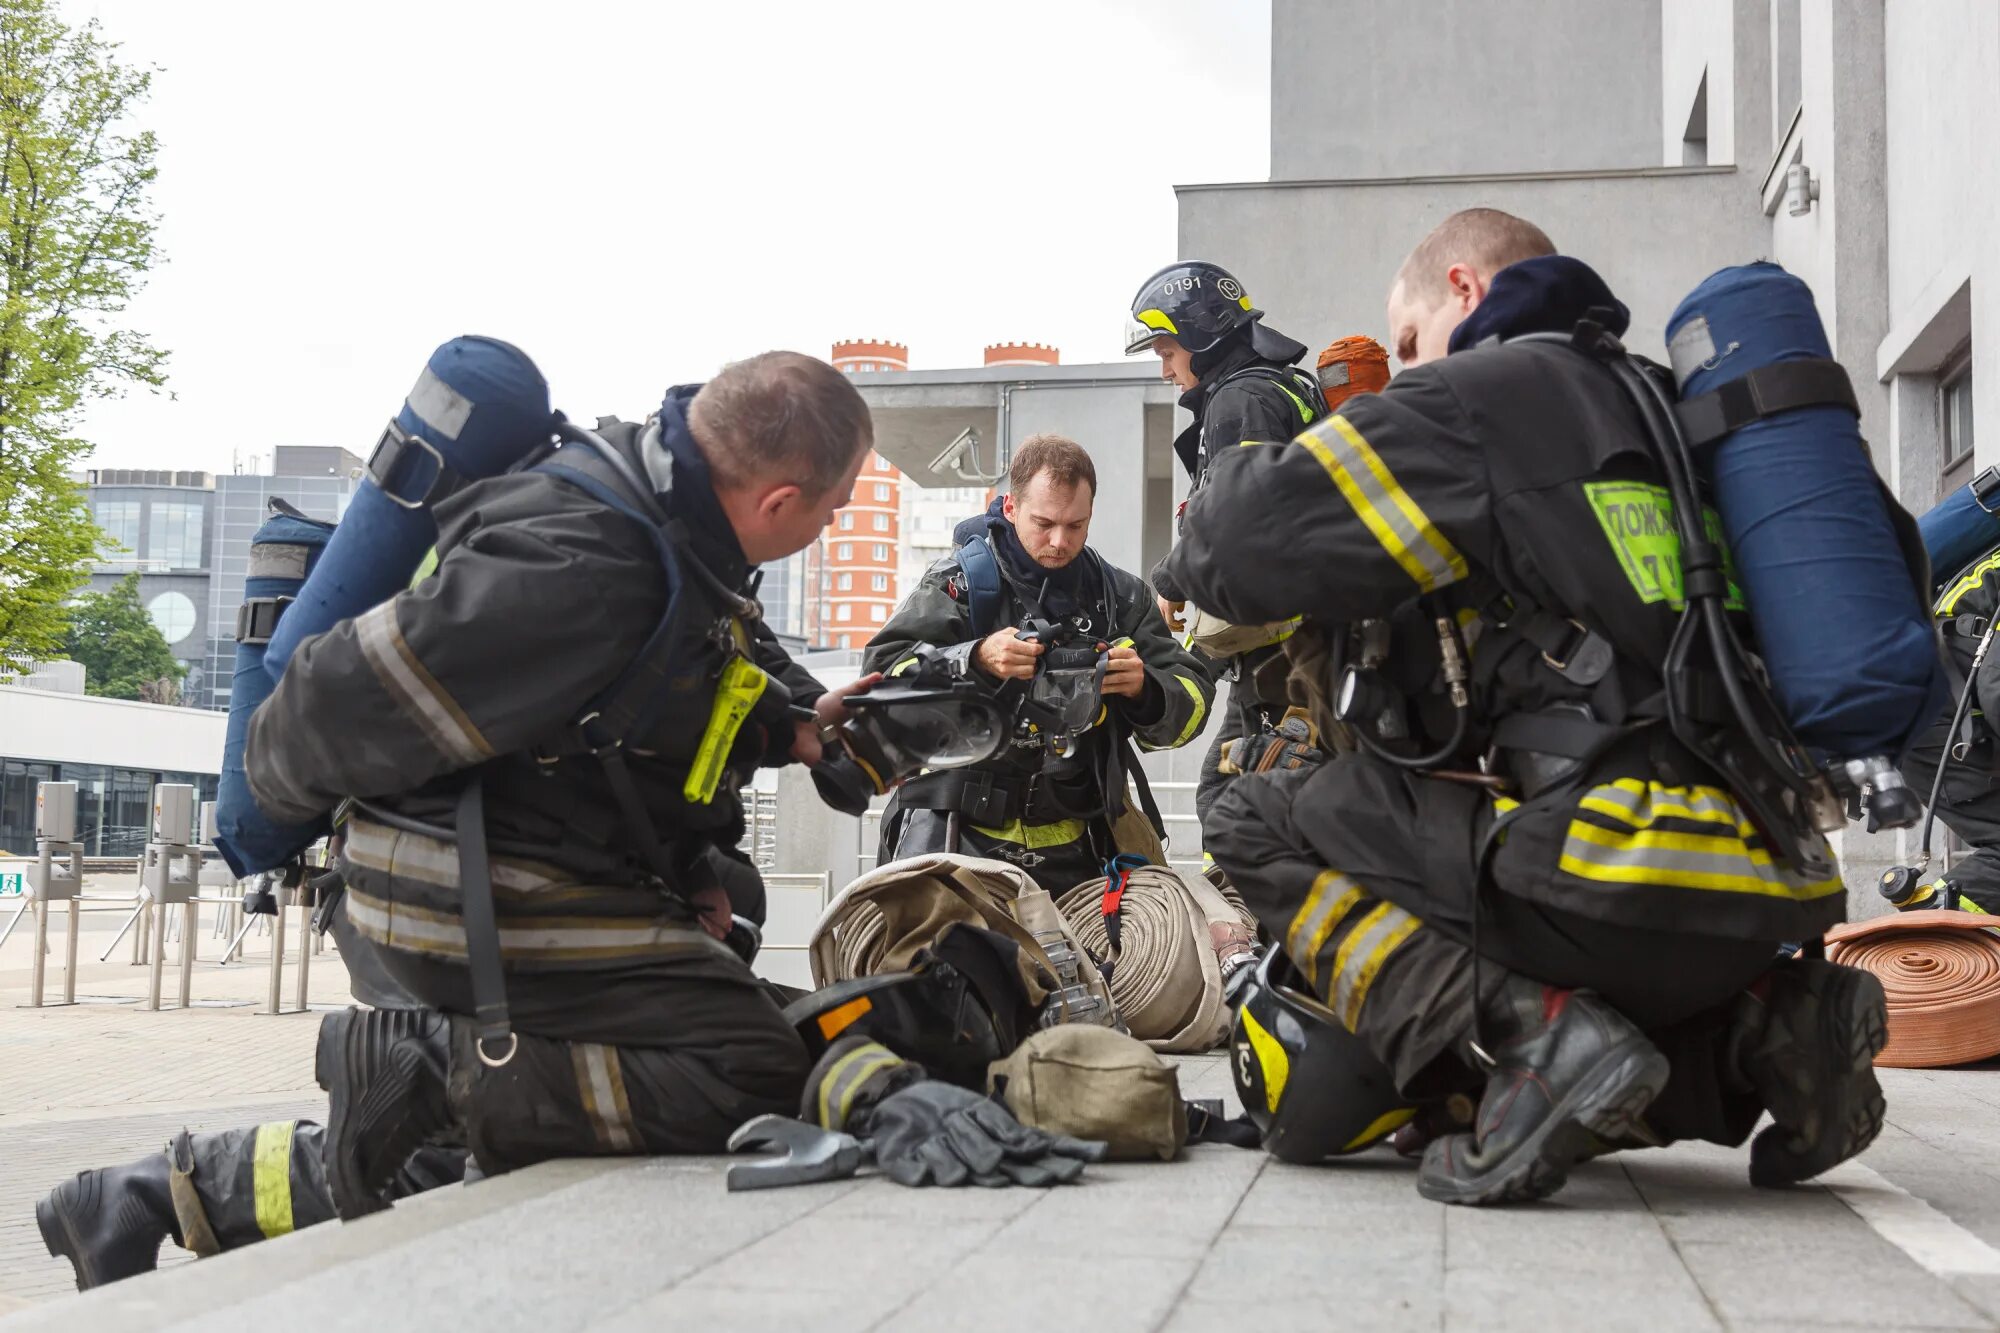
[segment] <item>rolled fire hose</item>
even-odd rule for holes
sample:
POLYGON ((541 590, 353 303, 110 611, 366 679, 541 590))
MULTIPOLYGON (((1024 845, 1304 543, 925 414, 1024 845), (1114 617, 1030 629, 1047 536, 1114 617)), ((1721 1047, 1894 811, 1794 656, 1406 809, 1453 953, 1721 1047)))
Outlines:
POLYGON ((1111 962, 1111 994, 1131 1033, 1158 1051, 1191 1052, 1212 1049, 1227 1036, 1229 1013, 1223 1001, 1221 956, 1252 948, 1255 925, 1205 879, 1185 877, 1167 867, 1146 864, 1131 872, 1114 903, 1120 922, 1118 947, 1111 946, 1106 897, 1110 879, 1091 880, 1062 895, 1056 903, 1091 956, 1111 962))
POLYGON ((1915 911, 1838 926, 1826 935, 1828 960, 1870 971, 1881 980, 1887 999, 1888 1042, 1873 1063, 1883 1067, 1932 1068, 1969 1063, 2000 1055, 2000 937, 1995 934, 1994 916, 1957 911, 1915 911))

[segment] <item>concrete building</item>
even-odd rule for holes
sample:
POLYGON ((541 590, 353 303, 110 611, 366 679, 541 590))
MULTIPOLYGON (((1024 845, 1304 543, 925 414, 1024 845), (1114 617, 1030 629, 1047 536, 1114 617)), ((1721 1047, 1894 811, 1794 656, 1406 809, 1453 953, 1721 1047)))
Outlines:
MULTIPOLYGON (((809 592, 816 591, 803 631, 811 644, 840 648, 863 648, 889 616, 899 597, 898 569, 902 514, 902 477, 894 464, 876 452, 864 464, 848 504, 839 509, 816 547, 806 554, 806 582, 809 592)), ((834 344, 830 359, 835 367, 853 376, 908 370, 908 347, 885 340, 857 339, 834 344)))
MULTIPOLYGON (((1906 506, 1918 513, 2000 455, 2000 441, 1975 439, 1974 420, 2000 420, 2000 201, 2000 4, 1973 0, 1439 0, 1402 8, 1354 0, 1272 0, 1271 180, 1178 186, 1181 253, 1229 266, 1279 327, 1312 345, 1354 331, 1383 337, 1385 291, 1404 254, 1437 220, 1467 205, 1497 206, 1539 222, 1563 249, 1591 261, 1633 309, 1633 349, 1664 360, 1663 324, 1680 298, 1714 269, 1762 257, 1776 260, 1811 283, 1835 351, 1853 379, 1876 465, 1906 506)), ((1869 837, 1851 829, 1843 847, 1856 912, 1876 912, 1875 875, 1911 850, 1913 836, 1869 837)))
POLYGON ((116 548, 92 568, 88 586, 94 591, 106 591, 134 572, 140 574, 139 598, 175 656, 189 672, 183 682, 184 699, 193 706, 206 706, 211 570, 215 478, 208 473, 126 469, 93 469, 83 475, 94 519, 116 548))

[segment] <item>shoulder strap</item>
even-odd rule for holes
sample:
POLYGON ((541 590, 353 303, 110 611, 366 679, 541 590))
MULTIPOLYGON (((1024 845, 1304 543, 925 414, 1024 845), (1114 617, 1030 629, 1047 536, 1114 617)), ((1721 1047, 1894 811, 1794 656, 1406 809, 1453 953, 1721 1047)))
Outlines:
POLYGON ((987 538, 981 535, 958 547, 956 555, 966 583, 971 624, 976 636, 983 637, 998 629, 1004 610, 1003 581, 997 558, 987 538))
POLYGON ((1300 368, 1295 366, 1279 367, 1260 362, 1253 362, 1237 369, 1223 378, 1216 388, 1243 378, 1264 379, 1285 394, 1300 413, 1301 428, 1318 418, 1324 410, 1323 393, 1317 383, 1300 368))

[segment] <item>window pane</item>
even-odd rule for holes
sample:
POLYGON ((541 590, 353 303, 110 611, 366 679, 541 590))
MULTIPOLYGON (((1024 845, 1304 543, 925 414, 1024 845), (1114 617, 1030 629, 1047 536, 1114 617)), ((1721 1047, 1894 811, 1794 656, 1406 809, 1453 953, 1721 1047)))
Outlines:
POLYGON ((886 544, 873 544, 872 551, 872 558, 878 562, 888 559, 888 549, 886 544))
POLYGON ((185 595, 176 591, 167 591, 156 596, 147 603, 147 611, 163 637, 170 646, 180 643, 195 629, 196 612, 193 602, 185 595))
POLYGON ((888 514, 873 514, 873 528, 879 532, 885 532, 889 530, 890 522, 888 514))
POLYGON ((844 561, 852 558, 852 545, 849 543, 839 543, 836 549, 836 558, 844 561))
POLYGON ((203 513, 201 504, 181 502, 155 502, 152 506, 145 546, 145 559, 163 562, 170 569, 200 568, 202 564, 203 513))
POLYGON ((99 501, 94 507, 96 521, 110 539, 123 549, 112 554, 113 558, 130 557, 138 553, 141 505, 136 501, 99 501))
POLYGON ((841 530, 851 530, 854 526, 854 516, 852 512, 843 512, 839 515, 838 526, 841 530))

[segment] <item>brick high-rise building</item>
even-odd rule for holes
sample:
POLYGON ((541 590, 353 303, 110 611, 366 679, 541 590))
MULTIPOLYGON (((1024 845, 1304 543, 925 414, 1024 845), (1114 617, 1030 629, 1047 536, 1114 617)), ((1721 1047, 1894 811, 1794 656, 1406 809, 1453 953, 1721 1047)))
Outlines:
MULTIPOLYGON (((871 453, 858 476, 850 503, 838 510, 817 546, 818 561, 808 561, 808 579, 818 586, 809 604, 817 614, 808 618, 807 635, 810 642, 840 648, 863 648, 892 612, 899 597, 898 574, 902 476, 886 459, 871 453)), ((846 374, 908 370, 908 348, 901 343, 862 339, 834 344, 831 363, 846 374)))

